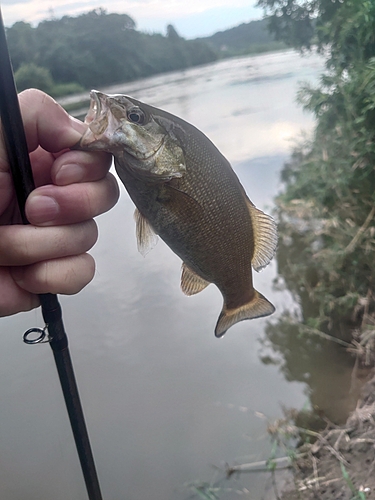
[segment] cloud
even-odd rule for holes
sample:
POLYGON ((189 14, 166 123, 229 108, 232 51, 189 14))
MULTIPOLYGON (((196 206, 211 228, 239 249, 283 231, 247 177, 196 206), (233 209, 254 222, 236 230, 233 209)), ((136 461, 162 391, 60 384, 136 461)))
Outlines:
POLYGON ((23 21, 35 24, 45 19, 50 18, 52 14, 58 16, 68 14, 80 13, 87 10, 90 10, 91 0, 84 1, 77 3, 76 0, 70 2, 65 0, 64 1, 54 2, 53 7, 50 0, 24 0, 20 1, 14 0, 8 0, 8 3, 3 6, 3 14, 4 22, 8 27, 17 21, 23 21))
POLYGON ((192 14, 182 17, 173 19, 172 23, 180 34, 185 37, 192 38, 211 35, 219 31, 225 30, 251 20, 262 18, 262 10, 254 7, 220 7, 196 14, 192 14))
POLYGON ((256 0, 152 0, 115 0, 107 4, 100 0, 58 0, 51 3, 51 0, 4 0, 3 5, 3 16, 5 24, 9 26, 20 20, 35 24, 52 16, 60 17, 64 15, 78 15, 93 9, 103 7, 109 12, 126 13, 134 19, 141 30, 162 31, 168 23, 177 24, 180 20, 180 28, 182 36, 203 36, 218 29, 223 29, 256 17, 261 17, 261 9, 254 9, 256 0), (198 25, 202 26, 198 33, 198 25))
POLYGON ((21 4, 28 3, 35 1, 36 0, 19 0, 21 1, 13 0, 2 0, 1 5, 17 5, 21 4))
MULTIPOLYGON (((233 9, 240 8, 252 8, 249 5, 249 0, 235 0, 231 1, 225 0, 188 0, 134 0, 125 2, 118 1, 111 4, 111 8, 120 9, 136 9, 142 16, 145 12, 144 8, 147 7, 147 17, 165 18, 168 17, 180 18, 189 15, 202 13, 211 10, 224 7, 233 9), (139 7, 141 3, 143 7, 139 7)), ((255 0, 251 3, 255 5, 255 0)))

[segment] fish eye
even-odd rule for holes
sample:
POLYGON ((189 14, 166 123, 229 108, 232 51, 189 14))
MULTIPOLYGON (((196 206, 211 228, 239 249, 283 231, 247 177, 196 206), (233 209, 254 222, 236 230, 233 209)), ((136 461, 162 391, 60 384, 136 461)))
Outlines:
POLYGON ((139 108, 133 108, 128 111, 127 116, 128 120, 135 124, 142 125, 146 122, 146 117, 143 111, 139 108))

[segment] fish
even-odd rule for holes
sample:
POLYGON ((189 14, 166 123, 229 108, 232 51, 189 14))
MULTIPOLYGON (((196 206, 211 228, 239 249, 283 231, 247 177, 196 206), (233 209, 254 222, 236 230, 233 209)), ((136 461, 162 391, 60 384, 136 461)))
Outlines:
POLYGON ((136 207, 135 214, 137 242, 139 251, 146 255, 157 234, 182 261, 181 288, 186 295, 198 294, 213 282, 223 295, 223 306, 215 328, 215 337, 222 337, 228 329, 239 321, 267 316, 275 312, 275 306, 253 287, 252 269, 258 271, 268 265, 274 255, 277 244, 277 227, 274 219, 257 208, 250 200, 229 162, 205 134, 188 122, 163 110, 122 94, 109 95, 94 90, 90 92, 91 103, 85 121, 88 127, 79 143, 79 149, 94 151, 107 151, 113 155, 117 173, 136 207))

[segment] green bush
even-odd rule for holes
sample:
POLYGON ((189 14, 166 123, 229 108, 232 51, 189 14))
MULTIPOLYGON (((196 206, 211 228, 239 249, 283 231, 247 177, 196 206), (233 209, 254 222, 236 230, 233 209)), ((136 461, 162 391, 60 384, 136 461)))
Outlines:
POLYGON ((33 63, 26 63, 21 65, 15 74, 16 85, 19 92, 28 88, 36 88, 49 93, 54 85, 53 79, 48 69, 38 66, 33 63))
POLYGON ((85 91, 84 87, 77 83, 54 84, 49 92, 52 97, 56 98, 61 97, 73 94, 80 93, 85 91))
POLYGON ((327 54, 326 70, 316 88, 306 83, 301 88, 297 97, 304 108, 314 113, 317 124, 312 138, 300 144, 282 173, 285 189, 277 201, 280 225, 279 270, 288 286, 299 298, 305 323, 321 329, 331 329, 341 324, 357 326, 375 310, 375 270, 374 266, 375 236, 375 3, 370 0, 337 2, 326 0, 258 0, 258 4, 264 7, 270 15, 270 25, 278 38, 307 50, 315 42, 320 51, 327 54), (310 30, 299 30, 307 24, 310 30))

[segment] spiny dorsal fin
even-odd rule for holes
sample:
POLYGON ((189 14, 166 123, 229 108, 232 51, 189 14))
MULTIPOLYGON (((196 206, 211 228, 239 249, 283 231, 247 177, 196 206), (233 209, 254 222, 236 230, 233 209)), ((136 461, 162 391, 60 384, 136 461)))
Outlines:
POLYGON ((134 214, 134 218, 136 222, 136 234, 138 251, 144 256, 156 245, 157 241, 157 236, 154 232, 146 218, 141 214, 136 207, 134 214))
POLYGON ((252 261, 252 265, 255 270, 259 271, 268 265, 275 253, 277 245, 277 225, 273 218, 258 209, 248 200, 248 206, 252 221, 254 236, 254 253, 252 261))
POLYGON ((250 302, 236 309, 228 309, 224 306, 217 323, 215 330, 215 336, 219 338, 222 337, 229 328, 238 322, 248 319, 253 319, 270 315, 275 311, 275 307, 261 294, 254 289, 254 296, 250 302))
POLYGON ((183 262, 182 265, 181 284, 181 288, 183 292, 187 295, 193 295, 198 293, 207 287, 210 283, 199 276, 198 274, 193 271, 183 262))

